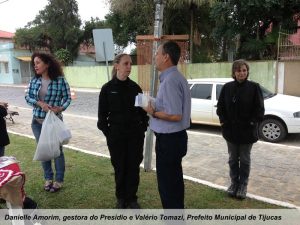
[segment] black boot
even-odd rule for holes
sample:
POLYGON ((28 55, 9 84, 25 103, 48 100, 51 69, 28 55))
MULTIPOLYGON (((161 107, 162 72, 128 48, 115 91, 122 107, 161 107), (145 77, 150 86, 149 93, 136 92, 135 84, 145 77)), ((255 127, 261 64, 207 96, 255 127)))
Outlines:
POLYGON ((129 209, 140 209, 141 208, 138 202, 136 201, 131 201, 133 202, 129 202, 127 206, 129 209))
POLYGON ((237 194, 236 192, 236 197, 240 199, 244 199, 246 198, 247 190, 247 185, 245 184, 241 184, 238 189, 237 194))
POLYGON ((126 208, 126 204, 124 199, 117 199, 116 208, 117 209, 125 209, 126 208))
POLYGON ((238 184, 234 183, 231 183, 231 184, 227 190, 228 195, 231 197, 235 197, 237 195, 238 187, 239 187, 238 184))

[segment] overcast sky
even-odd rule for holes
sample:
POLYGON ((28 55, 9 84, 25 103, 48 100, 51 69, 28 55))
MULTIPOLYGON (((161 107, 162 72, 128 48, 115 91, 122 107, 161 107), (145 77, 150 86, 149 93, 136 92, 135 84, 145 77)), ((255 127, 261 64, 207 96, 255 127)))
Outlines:
MULTIPOLYGON (((0 0, 0 30, 11 32, 15 32, 15 30, 19 28, 23 28, 26 24, 34 19, 36 15, 38 15, 40 10, 43 10, 48 3, 48 0, 0 0)), ((91 17, 97 17, 104 20, 104 16, 109 12, 108 7, 105 0, 77 0, 79 9, 79 14, 81 18, 82 22, 90 20, 91 17)))

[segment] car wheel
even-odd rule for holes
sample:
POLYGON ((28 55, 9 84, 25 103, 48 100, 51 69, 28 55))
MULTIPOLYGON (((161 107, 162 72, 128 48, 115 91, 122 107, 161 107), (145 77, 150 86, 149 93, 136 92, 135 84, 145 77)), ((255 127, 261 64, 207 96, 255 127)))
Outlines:
POLYGON ((282 140, 286 137, 287 133, 287 131, 285 127, 281 121, 274 119, 266 119, 262 121, 259 126, 259 135, 264 141, 276 143, 282 140))

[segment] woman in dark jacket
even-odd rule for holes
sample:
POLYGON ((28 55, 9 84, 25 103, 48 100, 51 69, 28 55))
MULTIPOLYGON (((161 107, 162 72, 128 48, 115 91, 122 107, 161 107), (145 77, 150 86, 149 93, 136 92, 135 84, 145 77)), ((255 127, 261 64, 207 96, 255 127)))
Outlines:
POLYGON ((6 127, 6 122, 4 117, 7 115, 7 103, 1 102, 0 103, 0 157, 3 156, 4 156, 5 146, 9 144, 10 143, 6 127))
POLYGON ((264 102, 261 90, 259 84, 248 80, 249 72, 249 65, 243 60, 236 60, 232 66, 232 75, 234 81, 225 84, 221 91, 217 106, 217 112, 221 124, 223 137, 225 138, 228 147, 231 184, 227 191, 230 196, 242 199, 246 198, 248 179, 250 172, 250 165, 251 161, 250 154, 253 143, 257 142, 258 138, 258 123, 263 119, 264 113, 264 102))
POLYGON ((115 173, 116 193, 117 201, 116 208, 140 208, 137 199, 137 193, 139 182, 139 167, 143 158, 144 132, 146 131, 149 119, 145 111, 140 107, 135 107, 135 96, 142 92, 142 88, 128 77, 131 71, 131 66, 132 62, 130 56, 126 54, 120 54, 115 57, 112 75, 112 80, 103 85, 99 96, 98 121, 97 125, 106 137, 108 147, 111 157, 111 162, 114 168, 115 173))

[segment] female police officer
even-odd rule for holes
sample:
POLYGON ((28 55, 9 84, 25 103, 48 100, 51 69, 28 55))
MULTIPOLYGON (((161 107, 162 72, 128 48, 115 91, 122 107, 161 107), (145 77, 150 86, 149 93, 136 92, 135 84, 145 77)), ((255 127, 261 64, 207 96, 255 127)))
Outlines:
POLYGON ((120 54, 115 57, 112 72, 112 80, 103 85, 99 95, 98 116, 98 121, 97 125, 106 137, 108 147, 111 157, 111 162, 114 168, 116 188, 115 192, 117 199, 116 208, 140 208, 137 199, 137 193, 139 182, 139 167, 143 157, 144 133, 146 131, 149 119, 146 113, 142 108, 134 106, 135 100, 135 96, 142 92, 142 88, 128 77, 131 71, 131 66, 132 62, 130 56, 126 54, 120 54))

